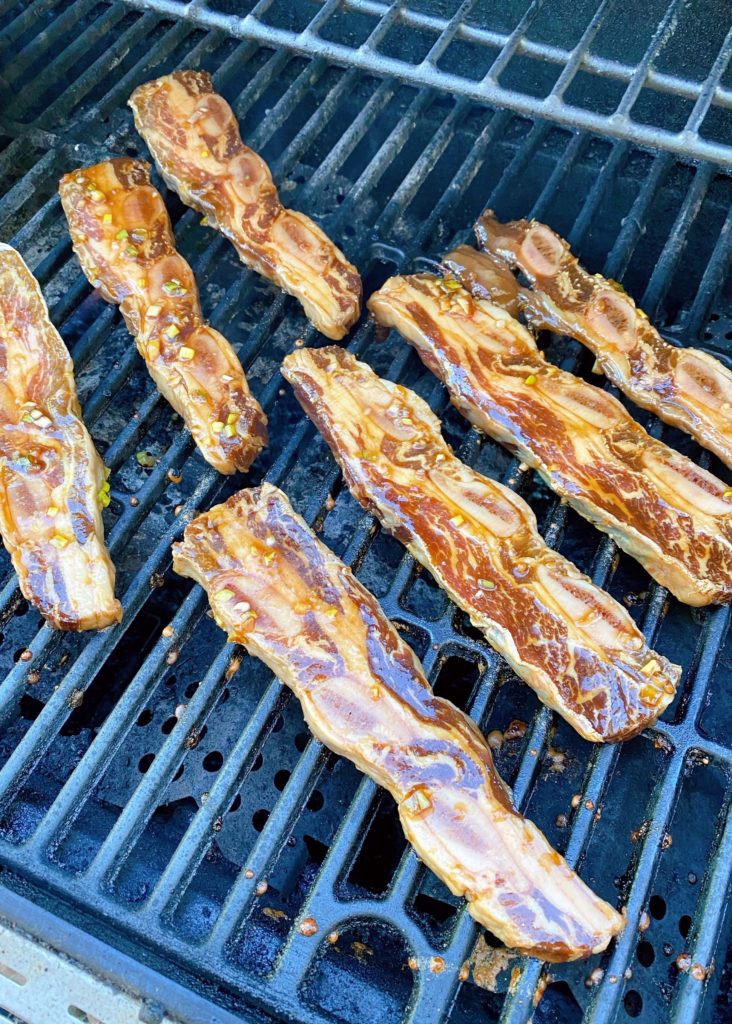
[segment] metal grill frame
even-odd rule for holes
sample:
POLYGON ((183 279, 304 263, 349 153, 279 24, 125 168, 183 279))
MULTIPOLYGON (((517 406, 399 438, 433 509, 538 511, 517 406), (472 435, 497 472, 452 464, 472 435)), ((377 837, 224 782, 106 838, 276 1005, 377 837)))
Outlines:
MULTIPOLYGON (((72 818, 93 781, 108 765, 164 670, 166 655, 182 646, 206 607, 203 593, 194 588, 175 616, 173 638, 161 637, 31 839, 18 848, 0 842, 0 860, 38 886, 82 901, 93 888, 101 912, 121 930, 140 928, 141 912, 122 907, 108 893, 108 883, 154 808, 152 796, 168 783, 185 752, 185 735, 203 722, 218 696, 232 653, 223 641, 179 728, 171 733, 86 875, 75 880, 48 863, 46 852, 72 818)), ((655 789, 653 822, 640 843, 637 869, 627 900, 628 927, 613 948, 605 972, 621 978, 630 958, 688 758, 703 755, 731 769, 732 750, 700 733, 696 724, 729 623, 728 607, 708 614, 699 664, 680 722, 661 721, 649 734, 671 747, 667 770, 655 789)), ((168 563, 170 545, 194 510, 212 504, 225 481, 207 468, 174 526, 164 534, 123 595, 125 621, 119 629, 89 637, 72 667, 0 772, 0 805, 5 805, 37 764, 69 712, 69 696, 88 685, 88 676, 109 654, 147 598, 150 576, 168 563)), ((149 940, 185 960, 191 948, 167 927, 171 911, 204 854, 215 821, 238 790, 284 699, 278 682, 272 681, 142 913, 149 940)), ((361 917, 397 920, 421 962, 435 951, 423 932, 403 911, 421 868, 408 850, 384 899, 342 902, 335 886, 361 838, 377 788, 364 778, 299 916, 315 912, 323 934, 361 917)), ((266 877, 294 820, 327 763, 322 746, 311 739, 246 863, 256 879, 266 877)), ((693 959, 710 962, 720 931, 732 866, 732 825, 720 833, 704 884, 698 927, 688 942, 693 959)), ((293 928, 271 978, 250 982, 253 1000, 301 1020, 300 988, 312 965, 313 945, 293 928)), ((641 302, 651 315, 661 308, 688 233, 716 170, 709 163, 698 169, 641 302)), ((241 872, 210 936, 199 952, 208 979, 241 987, 242 977, 225 958, 227 943, 254 900, 254 884, 241 872)), ((452 202, 472 181, 491 142, 507 123, 506 113, 498 110, 407 251, 389 250, 388 256, 405 269, 423 254, 423 243, 452 202)), ((448 142, 466 106, 459 100, 375 222, 375 236, 383 239, 448 142)), ((652 200, 673 160, 669 152, 657 156, 603 270, 620 278, 639 240, 652 200)), ((407 140, 411 124, 432 97, 430 87, 424 85, 327 227, 338 238, 352 211, 394 151, 407 140)), ((113 556, 161 494, 169 468, 180 465, 193 449, 188 435, 181 434, 150 474, 134 509, 126 505, 109 537, 113 556)), ((573 819, 566 854, 570 863, 580 863, 594 820, 583 801, 600 802, 621 750, 617 746, 596 749, 580 805, 573 819)), ((701 332, 729 262, 732 233, 732 211, 726 220, 684 326, 690 337, 701 332)), ((394 87, 387 78, 328 159, 297 192, 292 204, 307 209, 308 199, 388 103, 394 87)), ((434 975, 418 972, 407 1019, 419 1023, 449 1015, 458 982, 455 972, 434 975)), ((249 141, 258 148, 286 121, 327 61, 322 55, 307 66, 249 141)), ((637 139, 619 139, 581 210, 569 239, 580 246, 610 182, 637 139)), ((514 787, 517 804, 524 805, 537 773, 539 759, 530 752, 547 745, 552 715, 540 708, 531 724, 514 787)), ((49 152, 0 202, 0 219, 6 217, 61 154, 77 162, 97 157, 96 149, 66 141, 66 149, 49 152)), ((502 1023, 527 1021, 543 966, 528 960, 502 1009, 502 1023)), ((530 160, 550 128, 537 120, 485 202, 500 207, 518 168, 530 160)), ((492 698, 500 660, 480 643, 462 635, 459 643, 489 663, 469 711, 474 719, 483 723, 492 698)), ((314 133, 335 114, 337 95, 304 125, 272 168, 278 179, 288 173, 314 133)), ((382 604, 388 615, 422 630, 425 621, 405 610, 401 598, 414 570, 414 561, 405 554, 382 604)), ((267 479, 280 484, 315 433, 303 417, 269 469, 267 479)), ((153 392, 106 455, 113 468, 133 451, 137 437, 162 400, 153 392)), ((126 359, 84 407, 90 429, 138 359, 131 345, 126 359)), ((679 978, 671 1018, 680 1023, 696 1018, 705 990, 687 974, 679 978)), ((624 986, 604 983, 595 989, 586 1017, 593 1024, 614 1020, 624 986)), ((541 218, 570 161, 579 159, 585 137, 572 138, 530 213, 541 218)), ((7 722, 26 686, 28 666, 20 661, 0 686, 0 717, 7 722)), ((452 963, 468 958, 477 930, 464 908, 457 916, 447 955, 452 963)), ((73 354, 79 369, 93 355, 116 317, 111 307, 98 318, 73 354)), ((304 509, 309 522, 321 521, 326 499, 340 478, 333 464, 304 509)), ((249 367, 286 301, 281 296, 240 354, 249 367)), ((9 241, 22 249, 59 209, 53 198, 9 241)), ((373 522, 364 515, 344 557, 357 566, 371 541, 373 522)), ((662 617, 666 593, 653 586, 643 627, 652 640, 662 617)), ((430 639, 441 649, 456 638, 452 609, 429 626, 430 639)), ((605 537, 592 571, 601 586, 611 573, 616 547, 605 537)), ((68 241, 60 241, 34 269, 43 282, 68 255, 68 241)), ((244 91, 250 100, 288 56, 276 52, 244 91)), ((44 625, 30 646, 34 665, 52 648, 57 636, 44 625)), ((11 166, 31 133, 8 126, 17 136, 0 157, 0 168, 11 166)), ((355 256, 363 269, 373 264, 384 247, 363 236, 355 256)), ((75 288, 52 309, 54 319, 62 318, 86 292, 81 274, 75 288)), ((546 539, 555 543, 561 535, 567 511, 559 504, 550 518, 546 539)), ((207 273, 225 243, 218 238, 193 268, 199 276, 207 273)), ((14 578, 0 590, 0 614, 8 614, 18 597, 14 578)), ((230 289, 212 319, 252 292, 249 277, 242 290, 230 289)), ((266 409, 274 404, 281 381, 276 373, 259 394, 266 409)), ((370 325, 360 326, 349 348, 360 354, 371 340, 370 325)), ((527 474, 513 461, 505 481, 517 489, 527 486, 527 474)), ((410 355, 400 342, 388 376, 398 378, 410 355)), ((469 463, 481 441, 471 431, 458 454, 469 463)), ((358 65, 344 74, 335 90, 342 96, 358 74, 358 65)), ((189 211, 175 225, 178 236, 190 229, 195 216, 189 211)), ((423 661, 433 676, 438 656, 431 647, 423 661)), ((248 40, 236 54, 239 61, 254 51, 248 40)), ((308 1007, 307 1020, 330 1020, 308 1007)), ((442 391, 435 386, 433 404, 443 404, 442 391)))
POLYGON ((225 14, 214 9, 215 0, 124 0, 133 7, 183 19, 242 38, 399 79, 420 87, 436 89, 580 130, 593 131, 639 145, 652 147, 695 159, 713 161, 722 166, 732 167, 732 146, 703 138, 699 130, 712 104, 732 110, 732 90, 720 84, 732 55, 732 25, 706 79, 699 81, 654 71, 653 64, 674 31, 674 21, 682 0, 671 0, 642 59, 634 66, 593 54, 591 45, 605 21, 612 17, 613 0, 602 0, 575 47, 568 49, 531 40, 530 30, 545 0, 533 0, 511 33, 484 28, 468 21, 478 0, 464 0, 450 19, 409 6, 408 0, 326 0, 301 32, 280 28, 267 21, 275 0, 257 0, 246 15, 225 14), (684 128, 674 133, 660 126, 635 121, 630 113, 644 87, 695 102, 684 128), (564 96, 579 71, 627 84, 622 97, 612 115, 601 114, 567 102, 564 96), (513 57, 522 55, 563 68, 549 94, 542 99, 501 85, 500 77, 513 57), (454 40, 463 40, 477 46, 499 50, 481 81, 441 70, 438 63, 454 40), (399 23, 407 29, 425 30, 435 36, 434 43, 422 61, 416 64, 379 53, 379 45, 388 31, 399 23), (336 12, 359 13, 375 18, 374 27, 366 42, 357 47, 324 40, 321 33, 336 12))

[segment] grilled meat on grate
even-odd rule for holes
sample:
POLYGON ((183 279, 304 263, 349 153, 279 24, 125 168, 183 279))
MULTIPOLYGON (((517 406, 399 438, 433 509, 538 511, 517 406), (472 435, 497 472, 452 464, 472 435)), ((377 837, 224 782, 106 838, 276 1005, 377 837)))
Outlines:
POLYGON ((383 379, 340 347, 296 350, 285 358, 283 370, 301 404, 326 439, 355 497, 401 540, 516 671, 548 706, 559 712, 586 740, 613 741, 630 738, 653 722, 674 697, 680 669, 650 649, 628 613, 565 558, 547 546, 539 535, 533 510, 513 491, 480 475, 457 459, 442 438, 439 421, 417 394, 383 379))
POLYGON ((76 252, 88 279, 109 302, 117 303, 159 390, 182 417, 206 460, 223 474, 247 470, 267 441, 266 416, 250 391, 241 365, 229 342, 203 320, 197 286, 191 268, 175 248, 175 240, 162 197, 150 182, 149 164, 127 158, 118 158, 66 174, 60 182, 60 193, 76 252))
POLYGON ((123 610, 114 595, 115 570, 105 546, 101 507, 109 502, 105 468, 81 419, 71 357, 51 321, 40 286, 16 250, 5 244, 0 245, 0 533, 12 560, 23 596, 55 627, 66 630, 100 629, 121 620, 123 610))
POLYGON ((309 217, 283 207, 266 162, 242 142, 235 115, 226 101, 214 92, 210 76, 206 72, 180 71, 138 87, 130 99, 137 129, 145 140, 166 183, 179 194, 184 202, 205 215, 206 220, 232 242, 244 263, 298 299, 315 327, 331 339, 340 340, 357 320, 360 312, 361 284, 357 270, 309 217))
POLYGON ((612 396, 545 361, 530 333, 503 309, 470 295, 455 279, 425 274, 391 278, 367 303, 380 324, 397 329, 415 347, 425 364, 445 382, 455 405, 473 423, 521 455, 577 511, 606 532, 680 600, 692 605, 732 601, 732 494, 720 480, 648 435, 612 396))
POLYGON ((592 892, 549 845, 542 833, 514 809, 507 789, 495 770, 489 747, 472 721, 452 704, 433 695, 418 660, 383 613, 377 601, 293 511, 284 493, 267 483, 260 488, 243 491, 195 519, 186 529, 183 542, 174 545, 174 569, 200 583, 208 592, 215 619, 231 638, 259 657, 296 692, 311 730, 331 749, 348 758, 393 794, 405 834, 420 856, 456 895, 465 895, 472 915, 509 945, 551 961, 572 960, 602 950, 623 926, 623 917, 592 892))
POLYGON ((628 294, 614 282, 587 272, 572 254, 567 243, 545 225, 534 221, 520 220, 501 224, 489 209, 479 220, 475 228, 480 246, 504 261, 507 266, 520 268, 534 287, 522 290, 520 304, 531 326, 567 335, 585 344, 596 357, 597 364, 609 379, 636 404, 655 413, 662 420, 684 430, 732 467, 732 371, 711 355, 695 348, 677 347, 665 341, 628 294))

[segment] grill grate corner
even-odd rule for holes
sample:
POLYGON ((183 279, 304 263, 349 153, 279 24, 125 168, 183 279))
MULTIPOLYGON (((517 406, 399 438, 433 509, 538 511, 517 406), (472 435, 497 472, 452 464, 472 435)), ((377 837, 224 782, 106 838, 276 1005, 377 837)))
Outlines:
MULTIPOLYGON (((289 204, 313 212, 362 270, 368 292, 396 270, 421 267, 459 239, 489 202, 502 216, 539 215, 568 237, 587 264, 621 280, 671 337, 732 357, 731 233, 729 39, 712 31, 683 64, 675 50, 689 14, 681 3, 651 5, 628 41, 621 0, 577 4, 574 35, 551 2, 451 5, 435 0, 388 6, 378 0, 240 4, 223 1, 2 0, 0 8, 3 83, 13 90, 0 115, 0 237, 18 247, 40 278, 54 318, 74 356, 86 420, 114 476, 107 526, 126 614, 120 628, 84 638, 53 635, 20 597, 4 551, 0 560, 0 860, 3 883, 206 997, 211 1007, 254 1007, 254 1013, 305 1021, 526 1021, 727 1020, 730 981, 721 961, 729 933, 726 911, 732 837, 726 816, 732 791, 728 714, 729 611, 680 607, 491 441, 467 429, 410 349, 361 322, 350 345, 379 372, 417 389, 444 421, 446 438, 470 465, 515 487, 533 505, 545 537, 621 600, 661 650, 685 666, 680 695, 653 730, 621 747, 591 748, 542 708, 406 554, 359 509, 277 371, 296 336, 318 343, 294 303, 244 269, 227 246, 166 193, 180 249, 195 267, 206 313, 233 343, 270 418, 272 443, 249 477, 283 484, 296 506, 373 591, 420 656, 437 690, 462 705, 497 742, 496 763, 522 805, 602 896, 627 904, 628 928, 608 954, 590 963, 544 968, 484 944, 469 981, 458 985, 458 968, 473 955, 477 930, 464 909, 406 848, 388 797, 309 737, 297 704, 262 666, 222 641, 200 591, 171 572, 170 544, 193 514, 242 485, 209 471, 147 377, 119 315, 91 293, 74 259, 55 190, 61 172, 117 152, 144 155, 124 103, 134 85, 179 66, 205 66, 237 110, 245 138, 267 158, 289 204), (319 931, 305 937, 297 924, 310 915, 319 931), (156 457, 152 469, 137 464, 140 448, 156 457)), ((591 361, 572 343, 547 338, 549 357, 586 375, 591 361)), ((706 464, 711 460, 686 439, 650 420, 651 430, 706 464)))

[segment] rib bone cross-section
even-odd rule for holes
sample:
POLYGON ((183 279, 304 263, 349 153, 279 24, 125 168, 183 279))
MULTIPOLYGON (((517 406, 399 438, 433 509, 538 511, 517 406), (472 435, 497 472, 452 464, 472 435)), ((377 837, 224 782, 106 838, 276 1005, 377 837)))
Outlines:
POLYGON ((208 72, 185 70, 168 75, 138 87, 130 99, 137 128, 147 144, 166 183, 179 194, 183 202, 204 214, 207 222, 230 240, 244 263, 299 300, 313 325, 330 339, 339 340, 357 320, 360 312, 361 282, 357 270, 309 216, 283 207, 266 162, 242 142, 236 117, 226 100, 215 92, 208 72))
POLYGON ((369 300, 369 307, 380 324, 397 329, 415 347, 423 361, 446 385, 454 404, 470 421, 514 451, 582 515, 608 534, 658 581, 683 602, 697 606, 732 600, 732 489, 688 459, 647 434, 614 397, 545 361, 530 333, 505 310, 483 299, 474 298, 455 278, 422 274, 389 279, 369 300))
POLYGON ((376 600, 294 512, 284 494, 270 485, 239 493, 187 525, 183 542, 174 546, 174 567, 206 588, 216 620, 231 638, 259 657, 298 695, 308 726, 325 745, 350 760, 390 792, 397 802, 403 830, 420 857, 457 895, 466 897, 471 914, 507 944, 548 960, 571 960, 603 949, 623 925, 623 917, 588 889, 536 827, 515 811, 507 789, 496 772, 487 743, 467 715, 448 702, 434 696, 418 660, 383 613, 376 600))
POLYGON ((327 441, 355 497, 400 539, 545 703, 557 711, 585 738, 594 742, 627 739, 650 724, 673 698, 680 670, 650 648, 626 611, 573 565, 543 542, 530 506, 508 488, 477 473, 454 456, 440 433, 440 423, 424 401, 411 391, 378 377, 370 368, 340 348, 300 349, 286 357, 283 369, 301 404, 327 441))
POLYGON ((184 420, 205 459, 223 474, 246 471, 267 442, 266 417, 251 392, 239 360, 228 341, 204 321, 197 286, 190 266, 176 250, 171 224, 161 195, 150 182, 149 164, 127 158, 117 158, 64 175, 60 184, 61 199, 69 223, 73 244, 86 276, 106 300, 119 305, 129 329, 157 387, 184 420))

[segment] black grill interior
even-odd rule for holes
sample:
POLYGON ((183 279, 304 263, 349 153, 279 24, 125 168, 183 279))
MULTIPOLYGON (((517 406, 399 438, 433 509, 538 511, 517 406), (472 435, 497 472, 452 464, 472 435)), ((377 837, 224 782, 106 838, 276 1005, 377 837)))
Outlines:
MULTIPOLYGON (((206 314, 234 345, 270 418, 272 442, 247 479, 277 482, 330 546, 352 565, 422 658, 438 693, 469 710, 495 744, 497 764, 520 804, 602 896, 627 905, 629 926, 607 955, 584 964, 547 967, 508 954, 476 929, 463 907, 407 849, 391 799, 309 737, 296 700, 258 663, 223 641, 200 590, 171 572, 170 545, 193 515, 243 485, 209 470, 151 383, 120 317, 87 286, 72 252, 55 188, 62 172, 115 154, 146 155, 124 102, 136 84, 177 67, 205 67, 238 113, 245 139, 269 161, 285 202, 314 215, 360 266, 367 294, 394 271, 422 268, 459 240, 488 203, 504 218, 532 214, 568 237, 586 265, 621 280, 671 340, 700 345, 727 360, 732 350, 732 292, 729 276, 732 180, 717 166, 635 148, 631 141, 578 132, 414 82, 273 47, 205 23, 209 12, 238 13, 239 4, 199 5, 199 23, 147 10, 92 0, 38 0, 0 3, 4 113, 0 113, 0 238, 18 247, 41 282, 55 322, 73 354, 87 424, 113 474, 106 524, 125 612, 121 628, 76 638, 49 631, 21 598, 4 551, 0 595, 0 863, 3 883, 203 994, 216 1005, 301 1021, 569 1022, 731 1020, 726 909, 732 839, 726 820, 731 788, 728 609, 693 610, 679 605, 493 442, 469 430, 407 345, 362 321, 349 345, 380 373, 415 388, 443 418, 445 435, 464 461, 518 489, 535 510, 545 537, 628 606, 659 650, 685 667, 679 696, 655 729, 620 747, 592 748, 537 703, 429 578, 350 498, 324 444, 308 425, 277 369, 298 338, 322 344, 292 301, 242 267, 232 249, 164 190, 180 248, 197 273, 206 314), (314 937, 298 931, 305 916, 318 922, 314 937), (470 979, 461 983, 458 970, 471 960, 470 979)), ((327 28, 342 46, 357 45, 371 24, 361 4, 332 4, 327 28)), ((545 338, 549 358, 589 378, 592 357, 567 339, 545 338)), ((421 59, 419 18, 380 48, 413 63, 421 59)), ((730 475, 688 438, 651 420, 649 429, 727 479, 730 475)), ((282 11, 288 32, 301 32, 318 7, 264 4, 266 26, 282 11)), ((641 60, 624 32, 615 60, 641 60)), ((447 18, 450 12, 422 5, 420 17, 447 18)), ((513 88, 534 88, 519 68, 513 88)), ((509 5, 504 33, 522 16, 509 5)), ((466 24, 488 25, 477 7, 466 24)))

